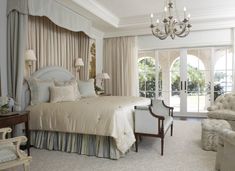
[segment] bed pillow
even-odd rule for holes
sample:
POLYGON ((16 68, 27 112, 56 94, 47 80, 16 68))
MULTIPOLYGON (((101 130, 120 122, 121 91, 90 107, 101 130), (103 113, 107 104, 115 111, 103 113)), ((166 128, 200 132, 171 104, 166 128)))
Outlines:
POLYGON ((75 101, 77 97, 76 97, 73 86, 72 85, 68 85, 66 86, 57 86, 59 87, 54 86, 50 87, 50 102, 53 103, 68 101, 75 101))
POLYGON ((76 79, 72 79, 68 81, 57 81, 53 82, 55 83, 55 86, 65 86, 69 85, 73 86, 74 91, 76 99, 77 100, 79 100, 81 97, 81 95, 78 89, 78 85, 76 79))
POLYGON ((50 98, 49 87, 54 86, 54 81, 52 80, 41 80, 33 78, 28 81, 31 93, 31 105, 34 105, 45 102, 49 102, 50 98))
POLYGON ((86 81, 83 81, 79 80, 78 83, 78 87, 82 97, 88 97, 97 96, 95 91, 94 84, 94 79, 90 79, 86 81))

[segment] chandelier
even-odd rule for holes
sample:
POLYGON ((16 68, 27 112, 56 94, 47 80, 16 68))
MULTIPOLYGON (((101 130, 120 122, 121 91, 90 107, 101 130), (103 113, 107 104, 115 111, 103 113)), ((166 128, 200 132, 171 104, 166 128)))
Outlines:
POLYGON ((164 10, 163 19, 159 20, 159 19, 156 20, 156 24, 153 23, 154 16, 153 13, 150 15, 151 23, 150 27, 153 35, 162 40, 166 39, 169 35, 173 40, 175 37, 175 36, 180 37, 186 37, 189 33, 192 26, 189 21, 190 19, 190 15, 189 13, 186 17, 186 7, 184 7, 184 16, 183 20, 179 20, 179 17, 176 10, 173 9, 173 5, 174 5, 172 0, 166 0, 166 4, 164 10), (173 16, 176 15, 176 17, 173 16))

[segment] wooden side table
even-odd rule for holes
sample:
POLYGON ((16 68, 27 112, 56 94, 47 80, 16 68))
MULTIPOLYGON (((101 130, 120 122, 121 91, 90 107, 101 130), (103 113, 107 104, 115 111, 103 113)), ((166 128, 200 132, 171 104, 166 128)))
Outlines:
POLYGON ((25 123, 25 133, 28 140, 27 141, 27 145, 26 143, 28 155, 30 155, 30 141, 29 124, 29 111, 25 111, 23 112, 12 112, 12 115, 6 116, 1 115, 0 118, 0 128, 8 127, 12 127, 20 123, 25 123))

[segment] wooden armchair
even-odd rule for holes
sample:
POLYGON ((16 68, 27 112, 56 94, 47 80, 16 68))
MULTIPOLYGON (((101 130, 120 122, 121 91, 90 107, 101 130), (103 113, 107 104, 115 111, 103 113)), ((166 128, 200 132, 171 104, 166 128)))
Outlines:
POLYGON ((27 138, 24 136, 22 136, 6 139, 5 140, 6 134, 11 132, 11 128, 3 128, 1 129, 0 130, 0 170, 2 170, 17 166, 22 164, 24 165, 24 169, 25 171, 29 171, 29 164, 31 160, 31 157, 29 156, 24 152, 20 150, 20 144, 24 142, 27 142, 27 138))
POLYGON ((161 138, 161 155, 163 155, 164 145, 164 137, 169 128, 171 127, 171 137, 173 134, 173 107, 170 107, 164 104, 163 100, 159 100, 155 99, 154 101, 153 99, 150 106, 135 106, 135 126, 136 148, 136 152, 138 152, 138 140, 139 136, 148 136, 157 137, 161 138))

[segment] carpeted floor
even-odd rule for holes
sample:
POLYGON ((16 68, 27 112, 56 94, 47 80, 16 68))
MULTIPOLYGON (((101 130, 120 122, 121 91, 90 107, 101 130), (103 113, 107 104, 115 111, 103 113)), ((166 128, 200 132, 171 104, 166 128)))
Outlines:
POLYGON ((133 151, 129 152, 126 157, 116 160, 103 159, 101 158, 84 156, 68 153, 35 149, 31 148, 33 160, 31 164, 31 171, 97 171, 146 171, 144 170, 155 171, 214 171, 215 159, 216 152, 203 151, 200 146, 201 128, 199 121, 180 121, 176 120, 174 127, 174 136, 170 138, 169 131, 165 139, 165 153, 163 157, 160 154, 160 140, 157 138, 150 138, 144 137, 139 146, 139 152, 137 153, 133 151))

